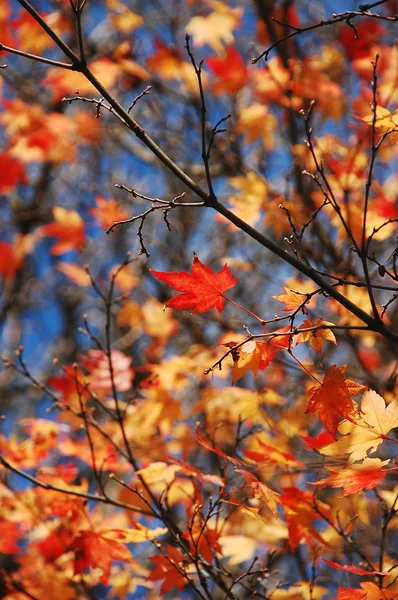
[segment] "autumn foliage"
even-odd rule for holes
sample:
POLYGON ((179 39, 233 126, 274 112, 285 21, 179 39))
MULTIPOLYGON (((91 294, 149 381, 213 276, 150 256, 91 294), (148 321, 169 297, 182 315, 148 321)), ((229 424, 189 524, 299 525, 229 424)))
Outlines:
POLYGON ((2 345, 0 448, 0 598, 7 600, 185 599, 220 600, 386 600, 398 598, 398 376, 398 257, 397 234, 398 63, 396 41, 398 4, 389 0, 351 7, 326 2, 247 0, 185 0, 171 2, 0 0, 0 125, 3 142, 0 157, 0 321, 2 345))

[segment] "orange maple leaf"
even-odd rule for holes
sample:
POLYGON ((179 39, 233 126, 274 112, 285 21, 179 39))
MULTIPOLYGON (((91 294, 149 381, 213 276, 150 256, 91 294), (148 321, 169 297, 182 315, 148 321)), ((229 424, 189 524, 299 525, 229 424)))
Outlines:
MULTIPOLYGON (((335 336, 332 330, 328 328, 321 329, 317 329, 300 333, 296 338, 296 344, 298 344, 309 341, 312 348, 321 355, 323 345, 325 340, 331 341, 332 343, 337 344, 335 336)), ((316 321, 306 320, 300 325, 299 329, 306 329, 320 325, 333 325, 335 324, 320 319, 316 321)))
POLYGON ((152 71, 166 79, 180 79, 184 62, 181 58, 178 52, 174 47, 170 47, 165 44, 159 39, 155 38, 153 44, 154 42, 155 52, 149 56, 147 60, 147 67, 152 71))
MULTIPOLYGON (((148 58, 146 64, 149 70, 165 80, 175 80, 180 83, 182 89, 194 94, 198 92, 197 78, 190 62, 182 59, 178 51, 171 45, 167 45, 159 39, 154 39, 154 45, 155 51, 148 58)), ((203 72, 202 75, 204 84, 205 83, 207 74, 203 72)))
POLYGON ((269 107, 258 102, 252 102, 249 106, 243 107, 238 110, 238 116, 237 131, 242 132, 247 143, 251 143, 259 138, 262 138, 265 151, 271 151, 274 147, 274 133, 278 126, 278 121, 274 114, 270 111, 269 107))
POLYGON ((242 58, 236 49, 231 45, 227 47, 224 57, 211 57, 206 60, 206 64, 213 74, 217 76, 217 79, 213 85, 213 92, 217 94, 237 94, 247 82, 248 78, 248 70, 244 63, 242 58))
MULTIPOLYGON (((322 544, 327 544, 318 532, 312 522, 321 518, 319 514, 315 511, 313 500, 313 495, 308 491, 303 491, 296 487, 283 488, 283 492, 280 498, 280 503, 283 508, 289 532, 289 544, 292 550, 296 549, 303 538, 311 547, 316 540, 322 544)), ((330 507, 318 501, 318 506, 321 506, 323 514, 330 515, 330 507)))
MULTIPOLYGON (((259 369, 263 354, 261 344, 253 340, 251 340, 241 346, 232 354, 234 362, 232 372, 232 384, 236 383, 240 378, 244 376, 247 371, 251 370, 254 375, 256 375, 259 369)), ((231 341, 232 344, 235 345, 235 343, 231 341)))
MULTIPOLYGON (((76 71, 54 68, 48 69, 47 74, 42 83, 43 86, 50 89, 54 102, 60 101, 63 96, 70 96, 75 94, 77 88, 81 95, 95 94, 96 90, 83 74, 76 71)), ((121 69, 119 65, 107 57, 102 57, 89 64, 89 69, 105 88, 112 88, 116 83, 121 73, 121 69)))
POLYGON ((338 592, 338 596, 335 600, 395 600, 396 596, 396 591, 383 588, 383 589, 372 582, 364 582, 360 584, 362 589, 363 590, 352 588, 343 588, 339 587, 338 592))
POLYGON ((358 407, 351 397, 354 396, 365 387, 348 379, 342 380, 348 364, 340 366, 332 365, 324 375, 323 382, 310 388, 309 393, 310 397, 306 413, 318 412, 318 416, 330 434, 336 437, 339 415, 347 420, 358 424, 362 422, 358 407))
MULTIPOLYGON (((256 376, 259 369, 261 371, 266 369, 275 357, 277 350, 287 350, 289 346, 290 335, 275 335, 277 336, 263 342, 254 340, 250 340, 231 353, 234 363, 232 371, 232 384, 234 384, 250 370, 256 376)), ((283 334, 291 331, 290 325, 277 330, 272 333, 279 334, 283 334)), ((231 348, 237 344, 234 342, 229 342, 222 345, 231 348)))
POLYGON ((215 553, 222 554, 222 548, 218 540, 220 539, 221 533, 215 529, 208 527, 204 527, 201 522, 195 522, 193 526, 182 535, 182 538, 188 540, 189 542, 191 554, 195 556, 202 556, 208 563, 212 563, 215 553))
POLYGON ((104 537, 105 532, 96 533, 90 530, 85 530, 78 533, 72 541, 71 548, 75 554, 74 570, 75 574, 80 573, 91 567, 102 569, 103 574, 99 580, 105 585, 107 585, 113 560, 124 561, 129 561, 133 560, 130 552, 124 544, 115 540, 104 537))
POLYGON ((395 144, 398 139, 397 133, 398 131, 398 109, 392 113, 386 108, 377 105, 376 110, 376 118, 374 124, 374 116, 373 113, 362 117, 355 115, 357 119, 362 121, 370 126, 374 126, 376 131, 382 134, 391 134, 390 139, 391 143, 395 144))
POLYGON ((361 463, 352 464, 344 468, 340 466, 331 466, 327 467, 331 475, 318 481, 313 484, 322 487, 343 487, 343 497, 357 492, 365 488, 370 490, 374 488, 387 473, 389 469, 382 469, 383 466, 389 463, 389 460, 382 461, 376 457, 375 459, 367 458, 361 463))
POLYGON ((57 269, 61 272, 72 281, 78 285, 82 287, 91 287, 91 280, 89 275, 85 269, 73 262, 61 262, 57 265, 57 269))
POLYGON ((264 443, 258 436, 256 440, 260 447, 260 451, 255 451, 243 449, 242 451, 245 456, 251 460, 260 463, 276 464, 285 468, 289 466, 302 467, 303 463, 297 459, 292 453, 279 450, 275 447, 264 443))
POLYGON ((182 574, 180 573, 179 568, 182 568, 184 557, 182 553, 176 548, 168 544, 166 547, 167 556, 161 555, 150 556, 149 558, 156 566, 147 577, 147 579, 153 581, 164 580, 160 589, 161 595, 165 594, 175 586, 180 592, 184 588, 186 581, 182 574))
POLYGON ((343 588, 339 587, 338 590, 338 594, 336 599, 334 600, 365 600, 366 596, 367 595, 365 591, 359 589, 353 588, 343 588))
POLYGON ((166 307, 181 309, 194 308, 193 313, 205 312, 214 307, 221 313, 224 308, 225 291, 235 286, 239 279, 233 277, 226 264, 220 271, 215 273, 207 266, 200 261, 195 253, 191 269, 191 273, 181 272, 177 273, 171 272, 160 272, 149 269, 152 274, 159 279, 182 293, 167 301, 166 307))
POLYGON ((85 241, 84 222, 76 210, 68 210, 62 207, 56 206, 53 210, 54 221, 46 225, 41 228, 41 233, 48 236, 58 238, 59 241, 51 248, 51 254, 55 255, 59 255, 72 250, 80 251, 84 245, 85 241))
MULTIPOLYGON (((54 41, 50 37, 31 15, 25 11, 9 25, 18 33, 18 48, 23 51, 41 55, 45 50, 54 45, 54 41)), ((49 14, 42 14, 42 16, 46 21, 49 14)))
POLYGON ((129 217, 126 211, 120 209, 116 200, 114 199, 107 199, 97 194, 95 201, 96 201, 96 207, 90 209, 90 213, 94 216, 103 228, 106 229, 112 225, 117 221, 125 220, 129 217))
POLYGON ((383 589, 378 586, 375 583, 367 581, 369 582, 364 582, 359 585, 365 590, 366 596, 365 595, 366 600, 396 600, 397 596, 396 589, 383 589))
POLYGON ((16 274, 23 266, 25 256, 33 251, 34 245, 37 237, 33 234, 16 234, 13 239, 12 245, 5 241, 0 241, 0 277, 3 277, 4 281, 8 282, 13 280, 16 274))
POLYGON ((226 459, 236 466, 243 466, 242 462, 235 458, 230 456, 225 453, 220 449, 215 446, 213 446, 208 442, 205 439, 199 432, 199 425, 197 424, 195 431, 198 442, 205 448, 221 457, 226 459))
POLYGON ((295 311, 302 308, 305 308, 304 304, 307 299, 307 294, 303 293, 299 293, 286 287, 285 288, 285 294, 278 295, 272 297, 285 304, 285 308, 281 311, 286 312, 295 311))
POLYGON ((250 496, 262 503, 261 509, 266 509, 265 516, 265 520, 277 518, 277 511, 278 499, 280 495, 269 487, 250 472, 244 469, 235 469, 243 478, 247 484, 247 486, 250 490, 250 496))

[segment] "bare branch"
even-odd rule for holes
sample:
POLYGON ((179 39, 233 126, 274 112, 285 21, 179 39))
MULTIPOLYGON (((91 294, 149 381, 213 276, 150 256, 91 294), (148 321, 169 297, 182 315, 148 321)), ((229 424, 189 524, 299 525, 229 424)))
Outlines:
POLYGON ((320 28, 332 26, 338 23, 344 23, 353 29, 355 37, 359 39, 357 30, 352 22, 355 18, 365 17, 394 22, 398 22, 398 15, 386 16, 370 12, 370 9, 379 5, 386 4, 388 0, 381 0, 373 4, 362 5, 359 11, 347 11, 340 13, 334 13, 331 19, 327 20, 322 20, 316 23, 303 27, 297 27, 287 23, 282 23, 276 19, 272 19, 279 24, 293 31, 283 37, 278 39, 257 57, 252 59, 252 64, 255 64, 263 58, 267 61, 272 50, 292 38, 320 28))

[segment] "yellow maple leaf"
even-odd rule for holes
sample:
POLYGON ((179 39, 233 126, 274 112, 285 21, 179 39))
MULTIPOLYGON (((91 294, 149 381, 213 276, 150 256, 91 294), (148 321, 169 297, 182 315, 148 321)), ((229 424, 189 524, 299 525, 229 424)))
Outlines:
POLYGON ((127 300, 119 311, 116 318, 117 322, 119 326, 127 326, 133 329, 142 330, 143 322, 141 306, 136 302, 131 300, 127 300))
POLYGON ((164 305, 155 298, 148 298, 142 306, 142 313, 144 321, 144 328, 146 333, 151 336, 158 338, 167 338, 174 333, 175 333, 178 327, 178 321, 172 317, 172 311, 169 310, 165 312, 164 305))
POLYGON ((285 287, 285 294, 278 295, 272 297, 285 304, 285 308, 281 311, 286 312, 295 311, 302 307, 306 299, 306 294, 304 293, 297 292, 289 288, 285 287))
MULTIPOLYGON (((267 181, 258 175, 254 171, 250 171, 244 176, 233 177, 228 180, 230 184, 240 192, 232 195, 228 197, 232 212, 243 219, 247 223, 253 226, 258 221, 261 211, 265 208, 268 198, 269 187, 267 181)), ((228 228, 234 229, 233 225, 228 228)))
POLYGON ((102 537, 119 541, 126 543, 140 543, 154 539, 168 532, 167 528, 160 527, 153 529, 146 528, 138 523, 136 523, 136 528, 110 530, 102 533, 102 537))
POLYGON ((234 357, 234 363, 232 371, 232 384, 236 383, 248 370, 252 371, 255 376, 257 374, 262 356, 262 351, 260 345, 255 342, 255 340, 251 340, 239 348, 236 355, 234 357))
MULTIPOLYGON (((392 113, 387 109, 378 105, 376 108, 376 116, 375 125, 376 129, 384 133, 390 130, 398 130, 398 109, 392 113)), ((368 125, 372 125, 374 119, 374 115, 373 114, 362 117, 356 117, 360 120, 368 124, 368 125)))
POLYGON ((366 426, 362 426, 344 420, 338 427, 338 432, 343 435, 337 441, 323 447, 319 450, 323 455, 332 456, 350 455, 348 462, 351 463, 364 459, 369 454, 373 453, 383 441, 385 437, 391 429, 398 427, 398 403, 397 399, 393 400, 387 407, 384 399, 373 390, 369 390, 364 393, 361 403, 361 408, 362 418, 366 426))
POLYGON ((148 485, 159 482, 165 482, 169 483, 174 481, 177 472, 181 470, 181 467, 177 465, 167 465, 167 463, 161 461, 150 463, 147 467, 146 467, 136 471, 136 474, 140 476, 145 482, 148 485))
POLYGON ((272 150, 274 145, 274 132, 278 125, 276 117, 269 110, 268 106, 258 103, 253 103, 246 107, 242 107, 238 112, 238 116, 237 131, 242 132, 245 136, 247 143, 250 143, 260 138, 263 138, 264 148, 268 151, 272 150))
POLYGON ((129 32, 143 24, 143 20, 142 16, 130 10, 124 3, 119 0, 107 0, 107 6, 112 12, 110 16, 111 20, 113 26, 120 31, 129 32))
POLYGON ((219 445, 231 443, 236 430, 236 424, 241 420, 251 424, 249 425, 261 423, 268 427, 264 420, 262 405, 264 402, 263 395, 255 391, 235 386, 234 387, 212 388, 205 389, 200 400, 195 407, 195 413, 204 413, 208 431, 210 432, 216 444, 219 445))
POLYGON ((208 16, 194 16, 188 23, 186 27, 186 32, 193 37, 193 42, 196 47, 201 47, 207 44, 217 53, 222 53, 225 45, 234 43, 234 36, 232 32, 235 28, 239 26, 243 12, 243 8, 233 8, 223 2, 215 0, 209 0, 207 4, 214 9, 208 16))
POLYGON ((109 277, 115 276, 115 283, 119 289, 123 292, 130 293, 132 289, 138 286, 140 282, 140 278, 135 273, 132 266, 128 265, 120 269, 120 265, 116 265, 110 270, 109 277))
POLYGON ((257 548, 257 541, 250 536, 236 534, 238 535, 225 535, 220 537, 219 541, 222 547, 223 552, 223 556, 227 558, 228 565, 232 567, 251 559, 257 548))
MULTIPOLYGON (((330 341, 335 344, 337 343, 335 336, 332 330, 327 328, 309 331, 305 331, 299 334, 296 339, 296 344, 297 344, 309 341, 312 348, 321 355, 324 341, 326 340, 330 341)), ((333 323, 325 321, 319 319, 316 321, 306 320, 300 325, 299 329, 305 329, 320 325, 334 325, 333 323)))
POLYGON ((91 281, 89 276, 86 270, 75 263, 71 262, 62 262, 57 265, 58 270, 66 276, 72 281, 78 285, 82 287, 90 287, 91 281))

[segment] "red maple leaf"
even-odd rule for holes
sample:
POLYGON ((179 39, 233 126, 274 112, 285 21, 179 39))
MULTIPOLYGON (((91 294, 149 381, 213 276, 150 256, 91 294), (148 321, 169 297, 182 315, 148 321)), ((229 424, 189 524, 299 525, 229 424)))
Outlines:
POLYGON ((20 549, 17 544, 22 535, 18 527, 18 524, 1 519, 0 522, 0 552, 3 554, 11 554, 18 553, 20 549))
POLYGON ((39 551, 42 557, 47 561, 52 563, 64 554, 68 552, 72 541, 72 534, 61 526, 44 538, 34 544, 39 551))
POLYGON ((335 569, 352 573, 360 575, 367 575, 365 576, 374 575, 386 575, 389 573, 387 572, 375 571, 371 571, 360 568, 353 565, 341 565, 328 559, 322 558, 320 559, 330 566, 335 569))
MULTIPOLYGON (((311 549, 316 541, 322 544, 328 544, 318 532, 317 528, 312 523, 322 518, 316 511, 315 512, 312 493, 307 490, 303 491, 296 487, 282 488, 282 494, 279 500, 284 512, 286 522, 288 526, 289 536, 289 544, 292 550, 295 550, 303 538, 311 549)), ((322 511, 330 517, 330 510, 328 506, 322 503, 322 511)))
POLYGON ((344 48, 346 54, 353 60, 368 57, 377 37, 382 35, 385 30, 377 21, 371 19, 366 22, 361 22, 358 26, 357 31, 353 32, 349 27, 345 27, 341 30, 340 37, 340 41, 344 48))
POLYGON ((149 559, 158 566, 152 570, 148 577, 150 581, 164 580, 160 589, 161 595, 165 594, 175 586, 180 592, 184 588, 186 581, 182 574, 180 573, 179 568, 183 564, 184 557, 178 549, 170 545, 167 545, 167 556, 160 555, 150 556, 149 559))
POLYGON ((13 279, 15 275, 17 269, 15 263, 14 255, 13 250, 10 244, 5 241, 0 241, 0 274, 4 279, 4 281, 9 281, 13 279))
POLYGON ((334 438, 326 431, 321 431, 317 437, 299 435, 304 440, 307 445, 306 450, 312 450, 320 448, 324 446, 333 442, 334 438))
POLYGON ((20 183, 27 183, 27 179, 23 164, 7 152, 1 152, 0 155, 1 172, 0 177, 0 193, 7 193, 12 190, 20 183))
POLYGON ((248 79, 248 70, 241 56, 233 46, 228 46, 224 57, 212 57, 205 60, 208 67, 217 78, 213 86, 213 92, 220 94, 237 94, 246 83, 248 79))
POLYGON ((214 307, 221 313, 224 308, 225 291, 235 286, 238 280, 234 278, 226 264, 220 271, 215 273, 207 266, 200 261, 195 253, 191 269, 191 273, 181 272, 177 273, 173 272, 160 272, 149 269, 152 274, 181 293, 166 302, 166 306, 171 308, 182 309, 193 308, 193 313, 205 312, 214 307))

